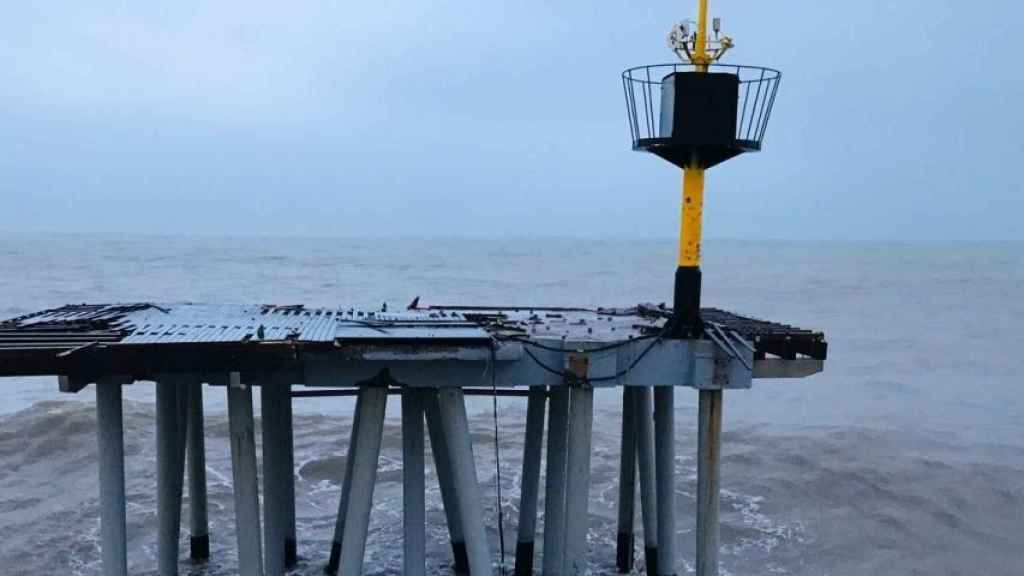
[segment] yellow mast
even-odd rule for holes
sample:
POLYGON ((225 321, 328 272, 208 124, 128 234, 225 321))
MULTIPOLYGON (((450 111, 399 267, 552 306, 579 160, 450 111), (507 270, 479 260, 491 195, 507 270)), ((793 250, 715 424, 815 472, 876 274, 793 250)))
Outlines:
MULTIPOLYGON (((678 263, 679 268, 699 268, 700 263, 704 185, 704 169, 695 160, 684 170, 678 263)), ((707 50, 708 0, 698 0, 698 19, 694 49, 691 60, 699 72, 707 72, 710 61, 707 50)))
POLYGON ((699 267, 700 261, 702 226, 702 212, 705 170, 698 167, 692 167, 683 170, 683 191, 678 267, 699 267))
POLYGON ((698 0, 698 17, 694 63, 697 67, 698 71, 703 72, 707 71, 708 58, 707 53, 707 27, 708 5, 707 0, 698 0))

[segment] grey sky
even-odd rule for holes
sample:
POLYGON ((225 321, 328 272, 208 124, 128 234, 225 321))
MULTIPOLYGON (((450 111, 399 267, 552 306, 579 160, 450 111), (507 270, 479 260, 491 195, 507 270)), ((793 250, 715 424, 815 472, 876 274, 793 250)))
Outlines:
MULTIPOLYGON (((677 232, 680 173, 659 159, 630 151, 619 74, 628 66, 672 61, 664 39, 673 21, 693 16, 695 1, 602 2, 521 0, 516 2, 378 0, 371 2, 87 2, 15 3, 5 7, 0 27, 0 230, 25 230, 294 235, 543 235, 673 237, 677 232)), ((857 239, 1024 239, 1021 162, 1024 157, 1024 36, 1020 29, 1024 8, 1007 0, 799 1, 713 0, 713 11, 738 43, 728 61, 780 68, 785 74, 763 152, 727 163, 709 173, 705 229, 708 237, 857 239)))

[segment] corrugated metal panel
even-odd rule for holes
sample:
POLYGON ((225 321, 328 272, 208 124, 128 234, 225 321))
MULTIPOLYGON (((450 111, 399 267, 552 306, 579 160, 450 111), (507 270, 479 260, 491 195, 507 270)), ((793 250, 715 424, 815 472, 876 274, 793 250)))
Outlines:
MULTIPOLYGON (((24 330, 33 327, 59 328, 71 335, 52 334, 51 344, 64 348, 70 338, 76 341, 132 344, 233 343, 246 341, 328 343, 338 340, 396 339, 401 340, 440 339, 490 339, 489 333, 474 323, 453 314, 442 318, 437 312, 415 312, 387 313, 349 309, 320 309, 298 306, 185 304, 159 306, 144 304, 118 305, 75 305, 33 314, 6 322, 0 328, 24 334, 24 330)), ((12 336, 6 342, 12 345, 18 343, 12 336)), ((0 346, 4 338, 0 332, 0 346)))
MULTIPOLYGON (((642 307, 618 310, 596 310, 533 308, 432 308, 390 312, 266 305, 185 304, 159 305, 141 303, 122 305, 73 305, 24 316, 0 323, 0 350, 64 350, 94 343, 110 346, 125 345, 263 342, 329 343, 363 340, 417 341, 470 340, 488 341, 494 336, 583 343, 611 343, 659 333, 671 311, 663 308, 642 307)), ((704 309, 701 317, 735 332, 756 343, 761 351, 788 357, 798 353, 824 358, 826 345, 822 334, 779 324, 751 319, 720 310, 704 309)))
POLYGON ((120 341, 130 328, 123 317, 148 305, 143 304, 123 305, 89 305, 81 304, 38 312, 0 323, 0 351, 49 351, 60 352, 94 344, 112 344, 120 341))

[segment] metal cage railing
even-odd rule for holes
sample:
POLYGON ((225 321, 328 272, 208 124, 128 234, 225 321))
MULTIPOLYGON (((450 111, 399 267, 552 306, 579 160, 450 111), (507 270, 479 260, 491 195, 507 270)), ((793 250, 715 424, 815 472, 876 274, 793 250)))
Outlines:
MULTIPOLYGON (((735 74, 739 80, 736 141, 738 145, 750 150, 760 150, 781 77, 781 72, 770 68, 724 64, 713 64, 708 67, 710 72, 735 74)), ((622 73, 623 85, 633 149, 644 149, 640 142, 671 137, 660 132, 662 82, 665 77, 676 72, 693 72, 696 68, 691 64, 679 63, 642 66, 628 69, 622 73)))

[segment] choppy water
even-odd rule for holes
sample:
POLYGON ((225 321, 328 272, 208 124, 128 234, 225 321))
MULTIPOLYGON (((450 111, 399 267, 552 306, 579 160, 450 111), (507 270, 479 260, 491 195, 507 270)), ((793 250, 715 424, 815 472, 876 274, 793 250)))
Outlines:
MULTIPOLYGON (((722 560, 727 574, 1023 574, 1024 566, 1024 404, 1020 391, 1024 369, 1024 245, 933 245, 710 242, 706 252, 705 291, 707 304, 827 330, 831 348, 826 373, 801 381, 760 381, 753 390, 727 394, 723 470, 722 560)), ((544 240, 311 240, 0 236, 0 317, 71 302, 132 300, 302 303, 320 305, 404 304, 419 294, 428 303, 626 304, 670 298, 672 242, 544 240)), ((4 574, 99 574, 96 445, 91 391, 62 397, 52 379, 6 379, 0 405, 0 565, 4 574)), ((350 402, 296 400, 296 453, 301 575, 319 574, 328 552, 350 419, 350 402)), ((153 385, 137 384, 125 394, 130 572, 156 573, 153 385)), ((613 573, 618 439, 618 395, 604 392, 597 397, 589 541, 593 574, 613 573)), ((235 560, 229 460, 223 398, 209 390, 207 438, 214 562, 200 569, 183 562, 182 570, 211 575, 231 574, 235 560)), ((367 574, 400 574, 401 458, 396 405, 391 406, 368 545, 367 574)), ((692 571, 695 476, 695 394, 678 393, 678 574, 692 571)), ((509 552, 513 547, 525 406, 508 399, 499 406, 503 508, 509 552)), ((497 551, 494 440, 489 399, 470 403, 479 477, 485 486, 487 524, 497 551)), ((437 573, 445 573, 449 553, 437 489, 428 476, 429 561, 437 573)))

